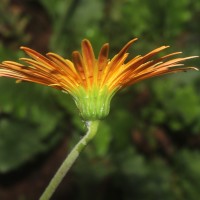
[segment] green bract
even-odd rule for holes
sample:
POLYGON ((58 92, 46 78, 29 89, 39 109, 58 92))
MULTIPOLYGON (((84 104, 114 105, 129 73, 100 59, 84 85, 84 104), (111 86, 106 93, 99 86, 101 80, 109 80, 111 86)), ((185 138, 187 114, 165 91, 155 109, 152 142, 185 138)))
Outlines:
POLYGON ((115 91, 111 92, 109 92, 107 87, 105 86, 102 88, 94 87, 88 91, 87 91, 82 87, 80 87, 79 91, 74 97, 75 102, 80 112, 81 117, 85 120, 87 121, 103 119, 104 118, 109 114, 110 108, 110 103, 112 98, 115 93, 115 91))

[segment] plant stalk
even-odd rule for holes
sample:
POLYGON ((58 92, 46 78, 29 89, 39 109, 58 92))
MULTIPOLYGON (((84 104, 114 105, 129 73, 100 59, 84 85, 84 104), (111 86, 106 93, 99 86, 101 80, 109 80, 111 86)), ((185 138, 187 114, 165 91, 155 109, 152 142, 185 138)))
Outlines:
POLYGON ((99 125, 99 121, 97 120, 95 121, 90 121, 86 122, 86 123, 88 130, 85 136, 79 141, 66 158, 54 176, 47 187, 44 192, 41 196, 39 200, 49 200, 52 196, 58 186, 69 170, 78 157, 80 153, 83 149, 88 143, 96 134, 99 125))

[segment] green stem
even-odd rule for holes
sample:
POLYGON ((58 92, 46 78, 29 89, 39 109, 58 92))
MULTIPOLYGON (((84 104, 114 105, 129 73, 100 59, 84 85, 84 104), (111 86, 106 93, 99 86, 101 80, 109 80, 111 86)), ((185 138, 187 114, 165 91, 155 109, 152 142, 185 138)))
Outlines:
POLYGON ((54 176, 47 187, 42 195, 39 200, 49 200, 52 196, 56 189, 60 183, 71 167, 78 157, 80 153, 83 149, 88 143, 96 134, 98 128, 99 122, 97 119, 96 121, 92 121, 86 122, 88 129, 88 130, 85 136, 79 141, 66 158, 54 176))

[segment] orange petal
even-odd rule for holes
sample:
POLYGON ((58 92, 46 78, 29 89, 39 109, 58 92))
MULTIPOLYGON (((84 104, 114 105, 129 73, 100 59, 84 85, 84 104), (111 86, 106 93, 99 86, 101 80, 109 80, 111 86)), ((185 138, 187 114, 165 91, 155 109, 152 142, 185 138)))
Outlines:
POLYGON ((95 58, 93 49, 90 42, 89 41, 85 39, 85 40, 82 41, 82 50, 83 62, 85 66, 85 73, 87 77, 88 75, 88 77, 93 75, 93 73, 95 62, 95 58))

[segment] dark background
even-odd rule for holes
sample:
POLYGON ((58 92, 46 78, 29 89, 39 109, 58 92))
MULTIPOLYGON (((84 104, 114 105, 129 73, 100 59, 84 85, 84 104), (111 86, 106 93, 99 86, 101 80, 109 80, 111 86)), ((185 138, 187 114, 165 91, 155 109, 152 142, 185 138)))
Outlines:
MULTIPOLYGON (((117 94, 112 101, 110 115, 102 122, 96 137, 81 155, 79 159, 59 187, 52 199, 59 200, 112 200, 198 200, 200 195, 200 77, 199 72, 190 72, 156 78, 144 81, 126 89, 117 94)), ((42 53, 52 51, 65 57, 71 59, 71 52, 80 48, 81 39, 87 38, 92 42, 96 55, 103 43, 109 42, 111 47, 110 58, 117 53, 124 44, 134 37, 140 38, 130 50, 130 57, 145 53, 157 47, 170 44, 171 48, 165 52, 183 51, 183 56, 200 55, 200 0, 192 0, 82 0, 1 0, 0 13, 0 60, 15 60, 23 56, 23 52, 19 51, 19 46, 28 46, 42 53)), ((57 90, 35 84, 27 83, 15 84, 14 80, 0 78, 0 200, 34 200, 38 198, 61 163, 75 143, 82 137, 86 130, 71 97, 57 90)), ((186 62, 186 66, 200 66, 199 58, 186 62)))

